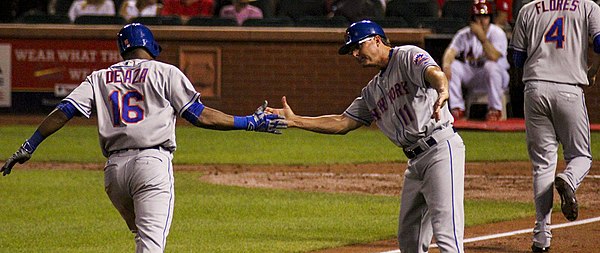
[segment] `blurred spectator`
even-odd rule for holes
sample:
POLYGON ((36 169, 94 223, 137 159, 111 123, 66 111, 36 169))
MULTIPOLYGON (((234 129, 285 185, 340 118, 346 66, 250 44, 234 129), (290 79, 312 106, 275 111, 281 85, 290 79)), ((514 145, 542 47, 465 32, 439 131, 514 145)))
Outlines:
POLYGON ((235 19, 240 27, 246 19, 263 19, 263 13, 261 9, 248 3, 253 2, 257 0, 232 0, 232 4, 224 6, 221 10, 219 16, 222 18, 228 18, 235 19))
POLYGON ((329 16, 343 16, 351 22, 356 22, 364 19, 375 18, 381 18, 385 16, 384 8, 382 4, 381 0, 327 0, 327 5, 329 8, 329 16))
POLYGON ((13 22, 16 17, 17 5, 17 0, 8 0, 4 1, 2 5, 4 5, 0 9, 0 22, 4 23, 8 23, 13 22))
POLYGON ((488 102, 487 121, 497 121, 502 119, 503 101, 502 97, 507 89, 510 78, 508 71, 507 51, 508 43, 506 34, 501 28, 491 23, 493 13, 491 3, 486 0, 479 0, 473 4, 471 12, 471 21, 470 25, 458 31, 454 36, 450 44, 444 53, 442 62, 443 70, 449 81, 450 96, 449 101, 449 107, 456 121, 469 115, 465 115, 466 107, 463 95, 463 89, 467 91, 467 96, 477 93, 487 94, 488 102))
POLYGON ((140 16, 144 17, 148 17, 157 16, 159 7, 157 0, 125 0, 122 4, 119 10, 119 15, 126 19, 128 22, 132 19, 140 16))
POLYGON ((23 0, 19 1, 15 1, 19 4, 17 4, 16 15, 17 18, 28 14, 48 14, 48 10, 49 0, 23 0))
POLYGON ((163 8, 161 11, 160 15, 165 16, 179 16, 184 24, 192 17, 198 16, 205 17, 213 17, 214 11, 214 0, 163 0, 163 8))
POLYGON ((505 32, 509 33, 513 30, 512 29, 511 23, 512 25, 514 23, 513 18, 512 8, 513 1, 511 0, 497 0, 495 1, 496 5, 496 16, 494 21, 494 25, 495 24, 502 28, 505 32))
POLYGON ((110 16, 115 16, 116 14, 114 2, 111 0, 76 0, 71 6, 69 10, 68 15, 71 21, 74 22, 77 17, 84 15, 110 16))
POLYGON ((48 7, 48 14, 55 15, 67 15, 70 7, 74 1, 75 0, 49 0, 48 7))

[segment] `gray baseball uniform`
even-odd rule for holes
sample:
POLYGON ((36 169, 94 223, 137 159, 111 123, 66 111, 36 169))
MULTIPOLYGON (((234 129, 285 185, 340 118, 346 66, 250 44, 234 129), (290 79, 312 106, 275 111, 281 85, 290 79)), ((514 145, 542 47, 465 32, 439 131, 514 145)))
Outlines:
POLYGON ((89 117, 93 107, 97 112, 100 142, 103 153, 108 159, 105 168, 105 189, 113 204, 118 210, 132 232, 136 233, 137 252, 163 252, 173 215, 174 193, 174 183, 172 163, 172 151, 176 149, 175 134, 175 126, 176 116, 182 114, 190 104, 199 100, 200 94, 194 90, 193 86, 181 71, 174 66, 152 60, 137 59, 120 62, 106 69, 93 72, 64 100, 73 104, 85 117, 89 117))
POLYGON ((436 90, 428 86, 423 76, 427 67, 438 66, 427 52, 415 46, 394 47, 390 52, 390 60, 387 68, 376 75, 362 91, 360 96, 347 108, 344 114, 366 125, 370 125, 374 121, 381 130, 393 143, 402 148, 410 159, 405 174, 401 202, 398 239, 401 252, 427 252, 433 235, 442 252, 463 252, 464 212, 463 202, 464 194, 464 178, 465 148, 461 137, 454 132, 452 125, 453 120, 446 104, 441 110, 441 119, 437 122, 431 117, 437 96, 436 90))
POLYGON ((523 80, 525 84, 525 114, 528 152, 533 166, 534 197, 536 209, 536 224, 534 230, 533 242, 535 247, 549 247, 551 239, 550 223, 553 200, 553 184, 555 176, 559 142, 563 145, 563 155, 567 165, 566 169, 556 176, 566 181, 574 190, 578 188, 589 171, 591 164, 589 121, 582 86, 588 85, 587 72, 588 35, 600 36, 600 7, 594 2, 586 0, 563 1, 537 0, 524 5, 518 16, 510 47, 517 51, 526 53, 527 57, 524 64, 523 80))

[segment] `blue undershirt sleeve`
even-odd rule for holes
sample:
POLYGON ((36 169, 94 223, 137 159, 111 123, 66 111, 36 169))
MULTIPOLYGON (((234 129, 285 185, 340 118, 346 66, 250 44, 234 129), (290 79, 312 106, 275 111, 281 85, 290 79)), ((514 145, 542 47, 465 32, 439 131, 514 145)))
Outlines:
POLYGON ((514 65, 518 68, 523 68, 525 62, 527 58, 527 53, 525 52, 514 50, 513 53, 513 61, 514 65))
POLYGON ((189 122, 195 125, 197 123, 198 119, 198 118, 202 113, 205 107, 202 103, 196 101, 191 105, 183 112, 182 117, 188 121, 189 122))
POLYGON ((78 110, 76 109, 74 105, 69 102, 65 101, 61 101, 57 106, 56 108, 64 113, 67 117, 69 119, 73 118, 74 116, 78 114, 78 110))
POLYGON ((600 34, 595 37, 593 42, 594 50, 595 53, 600 54, 600 34))

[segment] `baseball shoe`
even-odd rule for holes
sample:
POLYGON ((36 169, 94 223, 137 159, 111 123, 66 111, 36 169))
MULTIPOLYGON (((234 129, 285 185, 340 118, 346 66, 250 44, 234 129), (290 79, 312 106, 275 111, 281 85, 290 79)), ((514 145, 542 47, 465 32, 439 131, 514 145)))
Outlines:
POLYGON ((563 214, 567 220, 572 221, 576 220, 578 215, 578 205, 574 190, 565 180, 560 177, 556 177, 554 183, 556 189, 560 196, 561 202, 561 209, 563 214))
POLYGON ((534 245, 531 246, 532 252, 536 253, 537 252, 550 252, 550 247, 543 247, 541 248, 534 245))
POLYGON ((502 111, 493 109, 489 109, 486 115, 486 121, 500 121, 502 117, 502 111))
POLYGON ((459 108, 453 108, 451 111, 451 113, 455 121, 464 119, 465 115, 465 111, 459 108))

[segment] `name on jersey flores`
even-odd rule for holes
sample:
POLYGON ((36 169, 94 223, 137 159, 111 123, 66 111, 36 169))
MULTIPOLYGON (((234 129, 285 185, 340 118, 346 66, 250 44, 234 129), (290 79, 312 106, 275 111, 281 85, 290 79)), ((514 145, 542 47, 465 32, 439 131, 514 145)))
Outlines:
POLYGON ((148 70, 147 68, 130 68, 126 69, 116 69, 110 70, 105 72, 105 84, 132 84, 141 83, 145 82, 147 76, 148 70))
MULTIPOLYGON (((371 114, 375 120, 380 120, 383 114, 388 111, 389 107, 388 105, 400 97, 409 93, 407 87, 406 89, 407 82, 403 81, 396 84, 387 90, 385 96, 381 97, 376 103, 377 107, 371 110, 371 114)), ((408 116, 409 115, 404 115, 403 110, 399 110, 402 117, 408 116)))
POLYGON ((549 0, 545 1, 542 1, 535 4, 536 9, 538 14, 545 12, 554 11, 573 11, 577 10, 578 7, 580 2, 579 0, 549 0))

